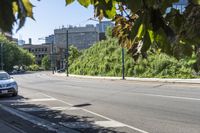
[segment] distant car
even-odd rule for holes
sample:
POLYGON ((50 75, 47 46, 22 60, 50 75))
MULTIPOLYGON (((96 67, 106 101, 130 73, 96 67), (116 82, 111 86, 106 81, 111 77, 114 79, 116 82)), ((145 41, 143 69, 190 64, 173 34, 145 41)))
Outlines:
POLYGON ((19 72, 16 70, 14 70, 9 73, 10 74, 17 74, 19 72))
POLYGON ((18 94, 18 86, 16 81, 12 78, 10 76, 7 72, 3 71, 0 71, 0 95, 6 95, 11 94, 13 96, 17 96, 18 94))
POLYGON ((11 75, 17 74, 21 74, 25 73, 25 70, 19 70, 21 69, 17 70, 14 70, 8 73, 11 75))
POLYGON ((65 69, 60 69, 56 71, 59 73, 65 72, 65 69))

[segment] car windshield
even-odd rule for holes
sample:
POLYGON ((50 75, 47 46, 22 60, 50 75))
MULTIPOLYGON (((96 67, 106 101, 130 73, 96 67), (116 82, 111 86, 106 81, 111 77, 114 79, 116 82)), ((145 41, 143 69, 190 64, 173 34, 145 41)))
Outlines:
POLYGON ((0 80, 5 80, 10 79, 10 76, 6 73, 0 73, 0 80))

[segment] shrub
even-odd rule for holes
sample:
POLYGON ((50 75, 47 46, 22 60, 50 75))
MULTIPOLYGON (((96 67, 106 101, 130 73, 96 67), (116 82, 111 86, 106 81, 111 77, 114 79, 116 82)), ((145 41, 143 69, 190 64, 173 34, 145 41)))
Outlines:
POLYGON ((30 65, 28 68, 29 71, 39 71, 40 69, 40 67, 38 65, 34 64, 35 65, 30 65))

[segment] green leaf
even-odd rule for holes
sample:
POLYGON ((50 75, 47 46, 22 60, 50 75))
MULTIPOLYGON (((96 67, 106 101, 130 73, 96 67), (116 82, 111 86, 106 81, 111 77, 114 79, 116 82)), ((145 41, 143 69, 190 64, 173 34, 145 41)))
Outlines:
POLYGON ((142 38, 144 34, 144 29, 145 31, 144 26, 144 24, 142 23, 139 28, 138 30, 137 37, 139 39, 141 39, 142 38))
POLYGON ((66 5, 68 5, 74 2, 74 0, 64 0, 66 1, 66 5))
POLYGON ((192 3, 200 5, 200 0, 191 0, 192 2, 192 3))
POLYGON ((146 32, 143 39, 143 45, 141 51, 143 54, 145 52, 150 48, 151 42, 150 36, 148 31, 146 31, 146 32))
POLYGON ((116 13, 116 8, 114 7, 113 6, 111 10, 106 10, 105 12, 108 18, 113 19, 115 17, 116 13))
POLYGON ((150 38, 151 43, 153 43, 155 39, 154 34, 154 32, 150 29, 148 29, 148 33, 150 38))
POLYGON ((78 0, 78 1, 82 6, 87 7, 91 4, 91 1, 89 0, 78 0))
POLYGON ((32 10, 33 6, 30 2, 29 0, 23 0, 23 3, 26 10, 27 16, 33 18, 33 11, 32 10))
POLYGON ((132 38, 135 38, 138 32, 138 30, 141 24, 142 20, 141 18, 143 17, 139 17, 134 23, 134 25, 131 30, 131 34, 132 38))

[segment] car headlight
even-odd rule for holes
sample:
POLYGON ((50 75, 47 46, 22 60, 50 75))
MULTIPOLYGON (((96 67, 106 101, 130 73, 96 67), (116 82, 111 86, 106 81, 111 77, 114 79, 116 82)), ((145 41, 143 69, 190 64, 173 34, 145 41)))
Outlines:
POLYGON ((15 82, 11 82, 13 83, 10 83, 6 86, 16 86, 18 84, 15 82))

